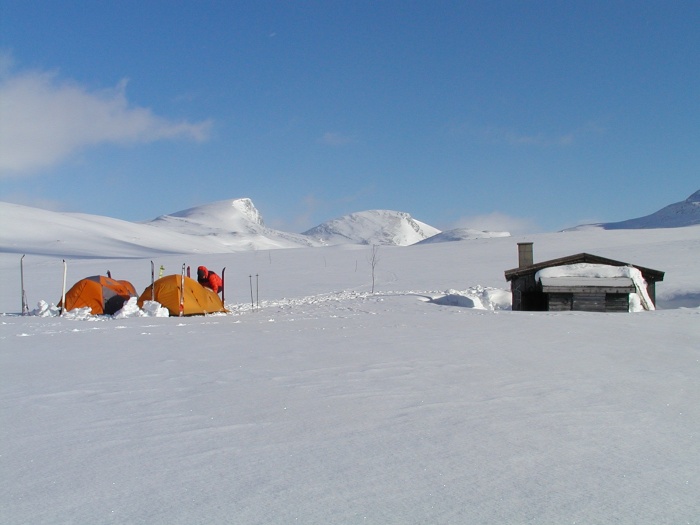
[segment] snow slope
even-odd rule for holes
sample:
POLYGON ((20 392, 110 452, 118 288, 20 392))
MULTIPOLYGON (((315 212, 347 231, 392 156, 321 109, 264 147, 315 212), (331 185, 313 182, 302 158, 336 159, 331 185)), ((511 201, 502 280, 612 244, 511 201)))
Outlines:
MULTIPOLYGON (((700 440, 700 281, 696 278, 700 250, 700 225, 683 228, 621 231, 593 230, 379 248, 376 293, 371 295, 370 247, 357 245, 223 253, 151 253, 140 258, 68 257, 68 282, 107 271, 133 282, 140 292, 150 281, 150 258, 173 274, 184 263, 226 269, 228 314, 188 318, 37 317, 20 315, 19 258, 25 251, 25 283, 30 303, 58 301, 62 276, 61 257, 35 254, 19 241, 0 253, 0 324, 0 521, 15 524, 83 523, 98 524, 145 523, 346 524, 638 523, 661 524, 696 523, 700 512, 700 440), (665 281, 657 284, 658 311, 629 314, 511 312, 503 271, 516 266, 518 241, 533 241, 536 261, 586 252, 666 271, 665 281)), ((32 229, 21 212, 3 216, 7 229, 32 229)), ((72 252, 89 252, 94 237, 74 237, 72 252)), ((42 223, 47 238, 58 238, 66 225, 42 223)), ((154 242, 166 245, 174 232, 154 227, 154 242)), ((115 252, 128 240, 117 237, 103 248, 115 252)))
POLYGON ((55 256, 60 257, 143 257, 148 255, 198 252, 211 253, 225 251, 222 245, 204 237, 184 235, 178 232, 164 231, 150 226, 95 215, 53 212, 4 202, 0 202, 0 220, 3 226, 0 230, 0 251, 5 252, 55 256))
POLYGON ((447 242, 498 237, 510 237, 510 232, 487 231, 483 231, 467 228, 457 228, 438 233, 419 242, 420 243, 426 243, 447 242))
POLYGON ((325 245, 348 244, 391 245, 402 246, 410 245, 440 233, 440 230, 416 220, 407 213, 388 210, 369 210, 348 215, 328 221, 305 232, 304 235, 308 236, 325 245))

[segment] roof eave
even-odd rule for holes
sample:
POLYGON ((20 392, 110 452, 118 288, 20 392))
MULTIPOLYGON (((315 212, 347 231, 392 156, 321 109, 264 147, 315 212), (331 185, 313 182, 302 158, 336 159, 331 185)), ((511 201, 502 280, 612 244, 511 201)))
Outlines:
POLYGON ((583 252, 578 254, 550 260, 519 268, 515 268, 504 272, 506 281, 510 281, 514 278, 533 273, 545 268, 570 264, 582 263, 597 264, 604 264, 614 266, 630 266, 639 270, 647 280, 659 281, 663 281, 665 272, 606 258, 583 252))

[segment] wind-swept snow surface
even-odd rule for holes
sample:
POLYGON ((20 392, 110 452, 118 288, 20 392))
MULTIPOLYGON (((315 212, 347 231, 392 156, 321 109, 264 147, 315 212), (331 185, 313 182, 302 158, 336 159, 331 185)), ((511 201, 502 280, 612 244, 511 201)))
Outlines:
POLYGON ((424 244, 442 242, 449 242, 476 239, 499 237, 510 237, 510 232, 484 231, 466 228, 457 228, 450 230, 441 232, 419 242, 424 244))
POLYGON ((545 314, 495 313, 423 302, 412 296, 365 296, 264 306, 258 313, 178 319, 140 318, 92 322, 18 317, 4 318, 1 330, 2 497, 3 514, 7 523, 373 523, 692 523, 698 518, 700 407, 700 313, 698 309, 638 314, 545 314))
MULTIPOLYGON (((141 258, 68 258, 68 285, 81 277, 110 272, 143 290, 150 282, 150 258, 167 273, 179 273, 182 264, 226 268, 228 314, 188 318, 158 317, 157 304, 141 314, 130 305, 116 317, 94 317, 78 311, 61 318, 50 315, 61 293, 62 257, 30 254, 24 258, 25 284, 31 307, 44 300, 36 316, 20 316, 19 260, 26 246, 3 247, 0 262, 0 338, 0 521, 15 524, 83 523, 98 524, 146 523, 345 524, 641 523, 660 524, 696 523, 700 512, 700 287, 696 272, 700 253, 700 226, 662 230, 586 231, 379 248, 375 294, 371 294, 370 247, 358 245, 228 253, 150 254, 141 258), (503 271, 516 265, 518 241, 533 241, 538 261, 584 251, 665 271, 665 280, 657 285, 658 310, 631 314, 512 312, 503 271)), ((80 243, 76 236, 71 251, 86 252, 93 236, 80 243)), ((174 232, 156 227, 162 243, 174 232)), ((125 239, 116 237, 110 249, 117 249, 125 239)), ((49 238, 58 233, 46 224, 49 238)))

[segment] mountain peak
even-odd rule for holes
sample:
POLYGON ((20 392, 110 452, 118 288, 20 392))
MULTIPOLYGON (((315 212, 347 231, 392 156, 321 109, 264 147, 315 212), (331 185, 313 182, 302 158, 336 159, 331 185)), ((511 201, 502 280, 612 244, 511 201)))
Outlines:
POLYGON ((698 190, 688 198, 685 202, 696 204, 700 204, 700 190, 698 190))
POLYGON ((423 240, 440 232, 438 229, 416 220, 409 213, 389 210, 370 210, 346 215, 326 222, 302 233, 318 242, 329 245, 340 244, 359 244, 407 246, 423 240))
POLYGON ((255 206, 250 198, 240 198, 238 199, 217 201, 199 206, 176 212, 169 215, 171 217, 185 218, 191 221, 210 226, 215 226, 223 230, 234 231, 240 227, 241 221, 246 221, 260 226, 264 226, 264 222, 260 213, 255 206))

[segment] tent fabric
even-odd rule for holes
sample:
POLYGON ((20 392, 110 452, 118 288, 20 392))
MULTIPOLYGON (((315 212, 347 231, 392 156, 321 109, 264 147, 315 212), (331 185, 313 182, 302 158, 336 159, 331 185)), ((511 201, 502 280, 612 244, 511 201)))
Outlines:
MULTIPOLYGON (((226 310, 220 297, 211 290, 204 287, 192 278, 184 277, 184 286, 185 290, 184 301, 184 316, 201 315, 211 313, 225 313, 226 310)), ((138 298, 138 306, 142 308, 145 301, 155 300, 168 310, 171 316, 179 316, 182 281, 182 275, 170 275, 161 278, 154 282, 152 291, 150 284, 138 298)))
MULTIPOLYGON (((66 293, 65 302, 65 310, 69 311, 78 308, 90 307, 92 315, 112 315, 121 309, 130 298, 137 296, 135 288, 129 281, 121 280, 116 280, 106 276, 92 276, 80 280, 66 293)), ((59 306, 62 306, 62 301, 59 301, 59 306)))

